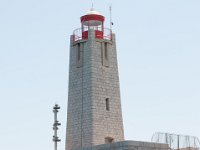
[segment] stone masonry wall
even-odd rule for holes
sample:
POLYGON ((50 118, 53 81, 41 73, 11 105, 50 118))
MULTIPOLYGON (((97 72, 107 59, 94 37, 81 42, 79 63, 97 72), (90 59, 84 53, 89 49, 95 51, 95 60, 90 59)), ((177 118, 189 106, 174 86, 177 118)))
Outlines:
POLYGON ((118 69, 116 49, 115 39, 115 35, 113 33, 112 38, 112 42, 104 40, 95 40, 93 45, 93 54, 92 56, 95 61, 91 61, 93 62, 92 66, 92 86, 93 84, 92 91, 93 89, 92 94, 93 103, 92 107, 93 111, 93 145, 102 144, 106 143, 105 142, 105 137, 110 137, 114 139, 114 142, 124 140, 123 125, 121 106, 120 94, 119 83, 118 69), (106 66, 103 65, 103 59, 105 59, 102 55, 104 50, 103 46, 107 41, 107 52, 108 58, 106 66), (109 100, 109 111, 106 110, 106 98, 110 99, 109 100))
POLYGON ((67 117, 66 149, 69 150, 101 144, 105 144, 105 138, 110 137, 114 139, 114 141, 120 141, 124 140, 123 125, 120 97, 119 82, 117 60, 115 38, 113 33, 113 41, 95 39, 94 30, 89 30, 88 40, 82 40, 75 43, 71 40, 70 49, 70 58, 69 81, 68 108, 67 117), (105 43, 107 43, 107 55, 103 57, 104 53, 105 43), (106 99, 110 100, 109 101, 109 110, 106 110, 106 99), (77 62, 77 56, 79 59, 77 62))

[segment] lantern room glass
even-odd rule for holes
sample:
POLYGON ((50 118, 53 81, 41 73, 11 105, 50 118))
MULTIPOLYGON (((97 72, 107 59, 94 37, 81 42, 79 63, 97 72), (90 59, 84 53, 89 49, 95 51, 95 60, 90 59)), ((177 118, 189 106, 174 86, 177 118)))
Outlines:
POLYGON ((82 23, 82 32, 88 31, 90 29, 97 31, 103 31, 103 23, 101 21, 97 21, 93 20, 91 21, 86 21, 82 23))

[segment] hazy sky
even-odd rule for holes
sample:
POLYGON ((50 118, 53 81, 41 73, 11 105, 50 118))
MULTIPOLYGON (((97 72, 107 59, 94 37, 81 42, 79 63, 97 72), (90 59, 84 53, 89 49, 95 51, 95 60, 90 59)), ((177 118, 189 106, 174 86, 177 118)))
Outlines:
MULTIPOLYGON (((154 132, 158 131, 192 135, 200 137, 200 0, 93 0, 95 9, 107 17, 106 27, 109 21, 109 4, 112 4, 114 26, 113 30, 116 34, 121 93, 125 135, 126 139, 150 141, 154 132)), ((68 78, 69 54, 69 37, 75 29, 80 27, 80 16, 90 9, 92 0, 0 0, 0 100, 1 104, 0 115, 0 150, 48 150, 53 149, 52 137, 53 133, 52 129, 53 119, 52 108, 56 101, 62 108, 59 114, 59 119, 62 124, 59 133, 62 141, 59 145, 59 149, 64 149, 65 132, 67 113, 68 78)))

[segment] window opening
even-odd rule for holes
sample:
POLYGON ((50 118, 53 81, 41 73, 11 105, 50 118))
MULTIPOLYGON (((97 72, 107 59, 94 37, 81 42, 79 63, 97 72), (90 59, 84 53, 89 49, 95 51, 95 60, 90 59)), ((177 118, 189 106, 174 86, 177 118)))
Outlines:
POLYGON ((109 98, 106 98, 106 110, 109 111, 110 109, 109 102, 109 98))
POLYGON ((114 142, 114 138, 110 137, 105 137, 105 142, 106 144, 113 143, 114 142))

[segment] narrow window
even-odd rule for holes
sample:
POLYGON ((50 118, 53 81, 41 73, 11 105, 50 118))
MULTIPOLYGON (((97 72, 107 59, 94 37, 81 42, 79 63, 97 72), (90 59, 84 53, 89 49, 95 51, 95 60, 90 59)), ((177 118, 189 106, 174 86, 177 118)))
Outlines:
POLYGON ((109 111, 110 109, 109 102, 109 98, 106 98, 106 110, 109 111))

